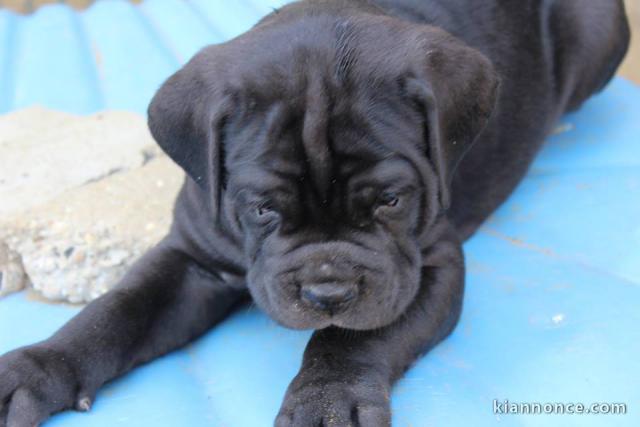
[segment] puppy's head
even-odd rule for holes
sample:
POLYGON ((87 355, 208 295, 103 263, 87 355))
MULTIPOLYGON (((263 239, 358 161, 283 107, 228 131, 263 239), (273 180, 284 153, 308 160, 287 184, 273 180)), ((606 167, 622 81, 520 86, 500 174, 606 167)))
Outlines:
POLYGON ((321 328, 331 325, 352 329, 373 329, 390 323, 402 313, 413 300, 420 284, 422 262, 421 253, 435 219, 449 205, 449 181, 455 166, 487 122, 494 103, 497 79, 488 59, 436 28, 408 23, 374 13, 320 11, 307 13, 298 5, 266 19, 249 32, 230 42, 204 49, 162 86, 149 107, 149 126, 159 144, 203 190, 215 213, 210 226, 224 227, 243 243, 248 286, 256 303, 280 323, 293 328, 321 328))

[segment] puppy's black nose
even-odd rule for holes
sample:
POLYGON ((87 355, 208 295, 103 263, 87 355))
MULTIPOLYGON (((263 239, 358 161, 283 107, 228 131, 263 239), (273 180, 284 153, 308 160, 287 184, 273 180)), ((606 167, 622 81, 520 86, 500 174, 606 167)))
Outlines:
POLYGON ((350 301, 356 297, 357 291, 356 286, 348 283, 338 283, 331 282, 327 283, 318 283, 302 285, 301 290, 301 297, 303 301, 321 310, 332 311, 350 301))

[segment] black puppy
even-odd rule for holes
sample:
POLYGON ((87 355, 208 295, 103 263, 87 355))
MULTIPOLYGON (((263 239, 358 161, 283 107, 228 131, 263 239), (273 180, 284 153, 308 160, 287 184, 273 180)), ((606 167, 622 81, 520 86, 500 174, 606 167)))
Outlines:
POLYGON ((175 221, 168 237, 141 259, 113 291, 93 302, 50 339, 0 357, 0 425, 12 427, 35 426, 52 413, 71 407, 87 411, 99 387, 133 367, 190 342, 224 318, 247 294, 272 317, 287 327, 316 329, 304 355, 302 369, 289 388, 276 422, 277 426, 381 426, 390 424, 389 398, 392 384, 417 357, 444 339, 456 325, 462 306, 464 271, 461 243, 513 190, 561 113, 574 109, 608 82, 627 50, 629 32, 621 0, 350 0, 311 0, 292 4, 266 17, 250 31, 229 42, 204 49, 160 88, 149 109, 149 126, 159 145, 189 174, 175 206, 175 221))

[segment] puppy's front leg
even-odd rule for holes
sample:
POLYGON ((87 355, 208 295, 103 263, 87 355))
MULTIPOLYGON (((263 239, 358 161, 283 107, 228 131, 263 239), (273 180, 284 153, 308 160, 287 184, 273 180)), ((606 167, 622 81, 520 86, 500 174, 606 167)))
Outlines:
POLYGON ((393 324, 376 331, 348 331, 336 328, 329 328, 315 332, 306 348, 301 370, 289 387, 282 407, 276 421, 276 427, 354 426, 390 426, 390 393, 392 384, 419 355, 429 350, 449 334, 457 322, 461 310, 464 282, 463 259, 460 244, 455 236, 449 231, 448 238, 439 241, 425 252, 421 287, 418 295, 405 314, 393 324))
POLYGON ((19 427, 31 427, 40 423, 54 412, 74 407, 80 410, 88 410, 98 388, 106 382, 124 373, 133 367, 185 344, 206 331, 226 314, 243 293, 224 284, 217 276, 202 269, 186 254, 162 243, 139 260, 116 288, 90 304, 49 339, 34 345, 18 349, 0 357, 0 426, 19 427))

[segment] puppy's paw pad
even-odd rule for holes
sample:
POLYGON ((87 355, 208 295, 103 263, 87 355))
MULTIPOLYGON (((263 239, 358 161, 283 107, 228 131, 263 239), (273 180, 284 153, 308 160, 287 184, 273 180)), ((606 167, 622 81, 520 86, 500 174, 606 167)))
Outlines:
POLYGON ((275 423, 275 427, 385 427, 390 426, 390 410, 387 386, 366 381, 346 382, 329 382, 315 381, 305 384, 300 384, 294 381, 287 394, 280 412, 275 423))

